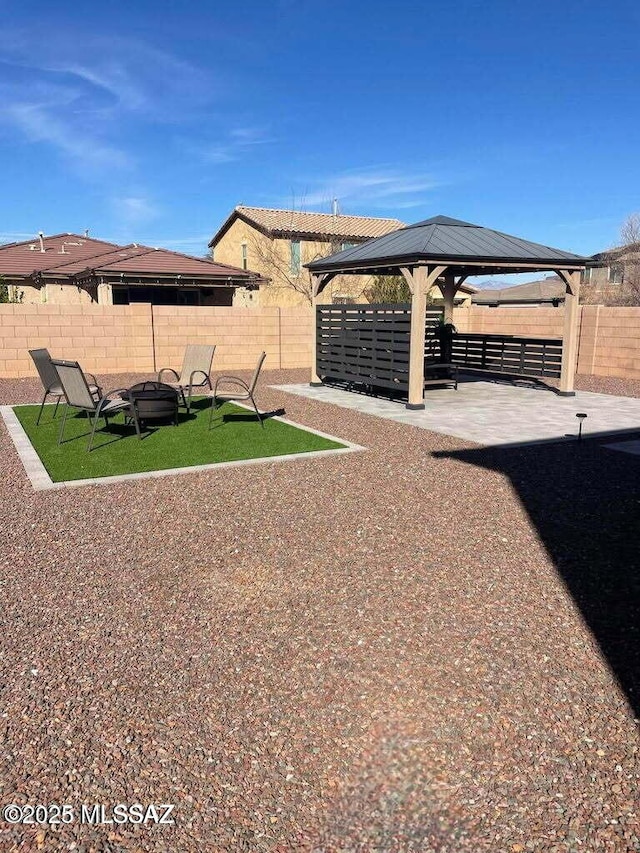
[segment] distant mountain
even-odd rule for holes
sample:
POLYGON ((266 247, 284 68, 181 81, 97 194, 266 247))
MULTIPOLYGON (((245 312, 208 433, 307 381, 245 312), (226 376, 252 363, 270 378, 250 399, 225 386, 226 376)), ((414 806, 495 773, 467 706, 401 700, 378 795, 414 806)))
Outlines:
MULTIPOLYGON (((468 282, 471 283, 481 291, 488 290, 500 290, 514 287, 514 283, 513 280, 504 280, 496 278, 483 278, 477 277, 474 279, 469 279, 468 282)), ((559 281, 558 277, 554 275, 547 276, 543 279, 536 279, 534 283, 538 283, 542 281, 559 281)))
POLYGON ((478 278, 472 281, 468 281, 481 290, 497 290, 509 287, 514 283, 508 281, 495 278, 478 278))

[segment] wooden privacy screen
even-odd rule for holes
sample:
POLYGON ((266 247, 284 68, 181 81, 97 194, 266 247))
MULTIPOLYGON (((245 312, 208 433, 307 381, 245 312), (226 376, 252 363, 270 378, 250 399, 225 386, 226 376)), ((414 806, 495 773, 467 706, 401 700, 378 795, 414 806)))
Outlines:
POLYGON ((452 362, 462 367, 517 375, 558 378, 561 372, 562 350, 562 339, 521 337, 462 333, 454 335, 452 346, 452 362))
MULTIPOLYGON (((317 373, 323 379, 407 392, 408 386, 411 305, 406 304, 371 304, 367 305, 317 305, 317 373)), ((562 355, 562 339, 523 337, 504 335, 460 333, 453 336, 452 362, 464 368, 517 375, 556 378, 560 376, 562 355)), ((441 348, 433 330, 443 316, 442 309, 427 309, 426 321, 425 361, 438 361, 441 348)))
MULTIPOLYGON (((368 304, 364 305, 318 305, 316 317, 317 337, 317 372, 320 377, 353 384, 361 384, 404 392, 408 391, 409 353, 411 306, 407 304, 368 304)), ((426 319, 427 335, 433 338, 433 328, 442 316, 442 309, 428 309, 426 319)))

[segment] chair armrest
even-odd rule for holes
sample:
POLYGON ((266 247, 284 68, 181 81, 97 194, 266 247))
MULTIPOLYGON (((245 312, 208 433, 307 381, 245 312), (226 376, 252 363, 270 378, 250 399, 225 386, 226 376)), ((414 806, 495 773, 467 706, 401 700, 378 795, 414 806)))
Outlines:
POLYGON ((163 368, 158 372, 157 381, 160 382, 162 381, 162 374, 167 371, 171 372, 174 376, 176 381, 179 381, 179 375, 174 369, 166 367, 164 368, 163 368))
POLYGON ((129 388, 119 388, 110 391, 104 394, 103 395, 99 402, 100 404, 104 401, 109 399, 112 395, 120 394, 120 395, 124 392, 128 392, 129 388))
POLYGON ((95 375, 91 373, 87 372, 85 372, 85 376, 90 378, 92 384, 93 384, 99 387, 99 384, 95 375))
POLYGON ((249 388, 248 384, 241 379, 237 377, 229 376, 221 376, 216 379, 214 390, 214 398, 218 388, 219 383, 233 384, 237 385, 241 387, 249 394, 249 388))
POLYGON ((200 373, 204 379, 198 384, 203 384, 209 377, 205 371, 201 370, 195 370, 190 374, 189 383, 190 388, 195 384, 194 381, 194 377, 200 373))

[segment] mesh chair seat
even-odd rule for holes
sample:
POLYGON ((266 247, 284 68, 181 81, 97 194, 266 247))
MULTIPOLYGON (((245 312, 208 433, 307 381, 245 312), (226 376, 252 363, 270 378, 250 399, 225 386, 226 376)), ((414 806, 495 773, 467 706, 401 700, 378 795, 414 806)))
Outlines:
POLYGON ((210 376, 212 363, 216 347, 212 345, 190 344, 186 348, 180 374, 172 368, 163 368, 158 372, 157 381, 169 385, 177 390, 183 404, 189 413, 192 393, 193 388, 208 386, 209 390, 213 390, 210 376), (163 379, 163 374, 167 372, 173 373, 174 379, 163 379))
MULTIPOLYGON (((62 386, 59 384, 51 386, 48 390, 48 394, 52 396, 56 396, 61 398, 64 397, 64 392, 62 386)), ((102 390, 101 386, 96 384, 90 383, 88 385, 90 391, 92 395, 100 395, 102 390)))
MULTIPOLYGON (((41 348, 28 351, 35 365, 44 388, 44 394, 36 422, 38 426, 47 397, 50 395, 57 398, 54 413, 55 419, 60 401, 65 395, 57 370, 53 363, 51 356, 46 348, 41 348)), ((91 395, 95 398, 99 398, 102 393, 102 389, 97 383, 95 377, 90 374, 87 374, 93 379, 93 383, 88 385, 91 395)))
POLYGON ((105 415, 109 416, 130 408, 130 403, 125 400, 117 399, 115 400, 108 400, 105 404, 100 407, 100 415, 104 416, 105 415))
POLYGON ((251 380, 247 383, 239 377, 233 376, 219 376, 216 380, 215 386, 212 395, 212 402, 209 421, 209 428, 211 428, 214 410, 217 408, 218 402, 250 400, 252 404, 257 417, 262 427, 264 426, 263 419, 259 411, 255 401, 254 394, 263 363, 266 358, 266 353, 262 352, 259 358, 251 380), (225 384, 233 386, 233 390, 228 390, 220 392, 218 389, 220 384, 225 384))
POLYGON ((122 392, 126 389, 118 389, 110 392, 97 401, 91 391, 81 367, 77 362, 58 360, 52 360, 52 364, 57 371, 66 402, 57 444, 61 445, 68 411, 73 408, 86 412, 89 419, 93 421, 92 428, 87 450, 91 451, 97 425, 100 418, 104 418, 107 425, 109 417, 126 410, 133 415, 137 434, 141 438, 139 424, 129 400, 121 399, 110 399, 110 395, 122 392))

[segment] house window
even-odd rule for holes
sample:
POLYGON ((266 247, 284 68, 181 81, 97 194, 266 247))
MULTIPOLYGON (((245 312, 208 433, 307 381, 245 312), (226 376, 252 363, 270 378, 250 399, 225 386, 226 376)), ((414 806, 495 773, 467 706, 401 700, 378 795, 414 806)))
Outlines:
POLYGON ((332 298, 332 303, 336 305, 347 305, 356 304, 356 299, 352 297, 347 295, 335 294, 332 298))
POLYGON ((618 285, 623 283, 623 264, 614 264, 609 266, 608 271, 608 280, 610 284, 618 285))
POLYGON ((587 284, 591 283, 592 279, 592 268, 585 268, 581 274, 581 284, 587 284))
POLYGON ((342 242, 341 246, 341 250, 343 251, 352 247, 356 246, 357 244, 353 242, 342 242))
POLYGON ((300 274, 301 262, 301 245, 299 240, 291 240, 291 246, 290 269, 292 275, 297 276, 300 274))
POLYGON ((247 244, 242 242, 241 247, 241 267, 244 271, 248 269, 247 248, 247 244))

